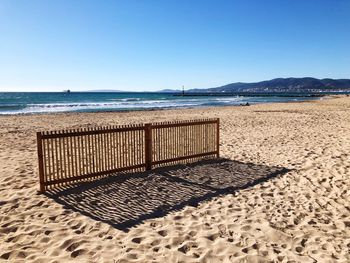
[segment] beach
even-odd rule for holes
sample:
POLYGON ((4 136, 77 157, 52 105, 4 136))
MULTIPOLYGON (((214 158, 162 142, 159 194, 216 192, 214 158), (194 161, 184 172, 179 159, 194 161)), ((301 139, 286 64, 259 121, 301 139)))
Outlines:
POLYGON ((334 96, 315 101, 262 104, 247 107, 236 106, 125 112, 36 114, 0 116, 0 261, 11 262, 350 262, 350 96, 334 96), (152 171, 147 179, 137 177, 107 185, 117 196, 90 190, 80 197, 77 193, 61 197, 57 200, 38 193, 39 189, 35 132, 39 131, 178 120, 202 119, 205 118, 220 118, 220 155, 225 159, 222 163, 191 165, 164 172, 152 171), (210 198, 205 198, 211 189, 229 183, 235 184, 230 175, 235 174, 242 182, 235 191, 213 193, 210 198), (105 197, 96 200, 96 207, 85 205, 93 211, 82 213, 67 206, 74 201, 86 204, 90 195, 105 197), (125 227, 107 223, 108 219, 118 221, 118 216, 126 218, 145 214, 150 215, 125 227), (165 200, 174 207, 157 217, 153 217, 151 212, 156 208, 162 207, 165 200), (183 179, 167 183, 162 174, 183 179), (197 184, 202 181, 213 188, 204 188, 197 184), (203 201, 190 204, 193 196, 203 201), (277 170, 284 171, 275 176, 269 176, 277 170), (131 200, 124 201, 129 194, 131 200), (199 178, 194 185, 193 178, 199 178), (118 189, 124 189, 119 195, 118 189))

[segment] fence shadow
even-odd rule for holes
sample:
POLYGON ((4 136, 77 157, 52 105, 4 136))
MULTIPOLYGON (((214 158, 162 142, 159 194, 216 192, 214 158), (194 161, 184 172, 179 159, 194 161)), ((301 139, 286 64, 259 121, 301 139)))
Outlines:
POLYGON ((147 219, 163 216, 172 211, 181 209, 188 205, 195 206, 200 202, 216 196, 222 195, 246 188, 286 173, 289 169, 278 167, 272 167, 223 159, 201 161, 196 163, 155 169, 151 171, 132 174, 121 174, 86 184, 66 189, 46 192, 46 195, 68 208, 79 212, 96 220, 105 222, 121 230, 125 231, 147 219))

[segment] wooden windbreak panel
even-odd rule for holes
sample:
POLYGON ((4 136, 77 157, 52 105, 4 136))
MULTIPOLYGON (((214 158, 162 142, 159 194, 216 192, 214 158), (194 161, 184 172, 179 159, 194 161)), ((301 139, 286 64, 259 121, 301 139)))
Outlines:
POLYGON ((217 139, 218 119, 211 120, 205 119, 206 120, 184 121, 154 123, 151 125, 152 129, 152 147, 153 151, 152 158, 152 165, 157 166, 163 166, 166 164, 175 164, 190 160, 191 161, 196 161, 204 157, 212 156, 216 156, 218 151, 217 148, 217 139))
POLYGON ((149 170, 155 167, 198 160, 204 157, 210 157, 219 156, 219 119, 206 119, 204 120, 167 122, 146 124, 113 126, 42 132, 37 132, 37 147, 39 170, 40 191, 44 192, 50 188, 59 187, 72 182, 84 182, 123 171, 136 171, 149 170))
POLYGON ((60 186, 72 181, 77 182, 81 182, 86 181, 120 171, 135 171, 142 170, 145 165, 144 146, 144 129, 143 125, 123 125, 125 126, 100 127, 85 129, 44 132, 37 133, 37 141, 39 166, 40 186, 40 191, 43 192, 50 186, 60 186))

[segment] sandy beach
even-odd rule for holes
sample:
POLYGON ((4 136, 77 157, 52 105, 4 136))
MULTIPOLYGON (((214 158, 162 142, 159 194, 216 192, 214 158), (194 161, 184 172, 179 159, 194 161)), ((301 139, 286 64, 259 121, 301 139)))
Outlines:
POLYGON ((310 102, 265 104, 246 107, 220 107, 193 109, 128 112, 85 113, 72 113, 0 116, 0 261, 9 262, 238 262, 350 262, 350 97, 340 96, 310 102), (81 194, 73 191, 54 198, 39 194, 35 131, 160 121, 166 121, 197 118, 221 118, 221 155, 224 160, 193 165, 182 166, 172 170, 154 170, 147 177, 133 176, 117 181, 108 181, 84 190, 81 194), (235 186, 233 191, 219 191, 223 187, 235 186))

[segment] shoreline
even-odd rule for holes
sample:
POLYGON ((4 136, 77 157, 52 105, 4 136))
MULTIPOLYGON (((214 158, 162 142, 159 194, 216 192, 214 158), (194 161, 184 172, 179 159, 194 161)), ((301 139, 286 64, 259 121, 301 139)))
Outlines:
POLYGON ((160 111, 183 110, 194 110, 199 109, 199 110, 215 108, 227 108, 234 107, 232 108, 241 107, 247 107, 259 105, 281 104, 285 103, 289 104, 290 103, 297 103, 314 102, 321 101, 324 99, 331 99, 336 98, 347 97, 350 95, 326 95, 318 97, 315 100, 312 96, 313 99, 308 99, 300 101, 276 102, 249 103, 249 105, 242 104, 240 105, 226 105, 208 106, 186 107, 179 107, 157 108, 142 109, 126 110, 119 110, 83 111, 74 111, 52 112, 46 112, 24 113, 12 113, 4 114, 0 112, 0 118, 4 116, 19 116, 50 115, 83 114, 87 114, 110 113, 119 113, 142 112, 151 112, 160 111))

